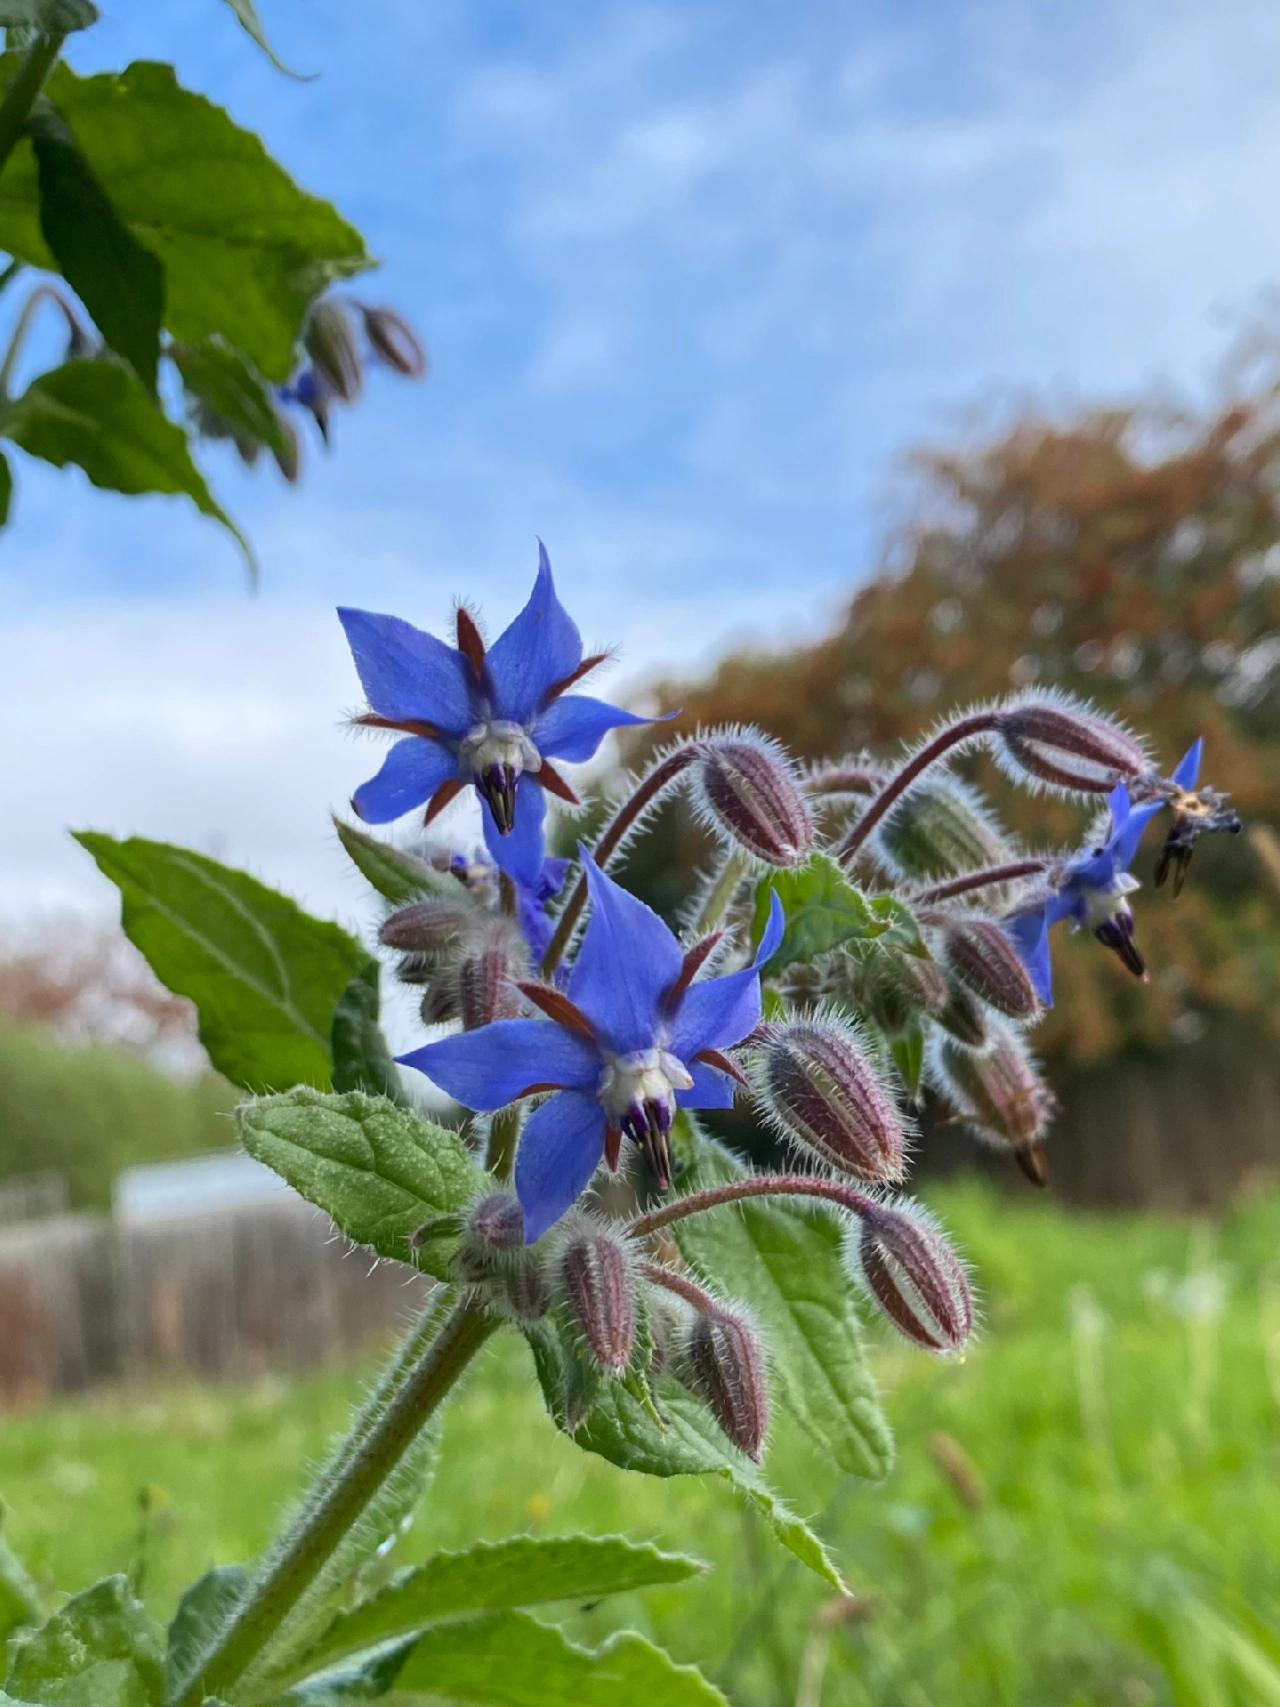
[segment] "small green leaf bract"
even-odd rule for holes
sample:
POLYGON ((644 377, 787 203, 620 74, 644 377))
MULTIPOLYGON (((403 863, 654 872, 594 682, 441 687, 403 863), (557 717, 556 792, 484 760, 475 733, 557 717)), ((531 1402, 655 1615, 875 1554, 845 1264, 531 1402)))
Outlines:
POLYGON ((768 964, 768 975, 775 975, 794 963, 807 963, 840 946, 854 952, 877 946, 919 956, 927 953, 910 909, 900 901, 888 896, 869 897, 849 879, 834 857, 817 852, 801 867, 770 872, 757 887, 752 939, 759 942, 769 915, 771 894, 777 893, 787 918, 782 942, 768 964))
POLYGON ((255 1092, 303 1083, 326 1089, 331 1081, 330 1035, 335 1009, 353 979, 368 966, 367 950, 336 925, 311 917, 292 901, 245 874, 189 850, 139 838, 121 841, 93 831, 75 836, 121 893, 123 928, 167 988, 195 1002, 201 1039, 216 1069, 236 1085, 255 1092))
POLYGON ((237 1112, 244 1147, 330 1216, 343 1235, 387 1257, 415 1264, 419 1269, 446 1279, 457 1236, 447 1230, 413 1248, 409 1241, 425 1224, 460 1211, 482 1188, 486 1177, 469 1155, 459 1136, 383 1099, 354 1092, 329 1097, 302 1085, 289 1093, 250 1101, 237 1112))

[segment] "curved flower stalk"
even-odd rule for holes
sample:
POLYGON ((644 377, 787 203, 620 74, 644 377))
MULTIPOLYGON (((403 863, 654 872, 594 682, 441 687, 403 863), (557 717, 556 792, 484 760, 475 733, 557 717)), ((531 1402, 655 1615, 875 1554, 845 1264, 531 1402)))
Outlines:
POLYGON ((546 548, 540 545, 537 578, 527 605, 489 649, 468 610, 458 607, 455 648, 395 617, 346 608, 338 611, 371 709, 356 724, 401 733, 378 774, 355 792, 352 807, 365 822, 385 824, 425 805, 427 824, 467 786, 473 786, 484 808, 484 835, 488 850, 500 869, 524 884, 535 885, 542 869, 545 796, 548 791, 576 806, 578 799, 551 761, 578 763, 592 758, 609 730, 652 721, 568 690, 605 659, 602 653, 584 659, 580 632, 557 598, 546 548))
POLYGON ((548 1017, 510 1020, 421 1047, 400 1058, 475 1112, 491 1112, 540 1091, 557 1092, 529 1117, 516 1154, 515 1177, 529 1243, 541 1237, 585 1190, 603 1159, 616 1169, 623 1135, 642 1147, 661 1189, 668 1186, 672 1170, 669 1137, 677 1110, 731 1107, 737 1069, 725 1051, 741 1044, 758 1025, 761 1010, 760 971, 780 941, 784 921, 776 898, 756 956, 746 969, 717 978, 698 980, 696 975, 717 941, 709 937, 686 952, 662 920, 598 869, 582 850, 593 912, 564 991, 526 982, 523 994, 548 1017))

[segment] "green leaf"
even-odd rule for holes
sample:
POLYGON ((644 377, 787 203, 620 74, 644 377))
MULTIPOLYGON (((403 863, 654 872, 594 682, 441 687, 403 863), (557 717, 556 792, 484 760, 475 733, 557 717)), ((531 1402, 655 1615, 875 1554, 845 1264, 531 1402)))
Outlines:
POLYGON ((195 1674, 197 1663, 214 1635, 224 1624, 232 1609, 241 1602, 252 1580, 249 1570, 239 1564, 211 1568, 183 1593, 168 1630, 165 1669, 167 1694, 174 1695, 188 1678, 195 1674))
POLYGON ((215 1067, 235 1084, 252 1091, 303 1083, 325 1088, 331 1083, 330 1032, 337 1003, 369 958, 362 946, 336 925, 313 918, 291 901, 247 875, 188 850, 139 838, 120 841, 96 832, 79 832, 75 837, 121 891, 123 928, 167 988, 192 1000, 198 1009, 200 1037, 215 1067))
POLYGON ((33 110, 28 125, 36 157, 40 197, 41 230, 63 276, 79 296, 110 348, 129 362, 150 393, 155 393, 165 289, 164 270, 159 260, 123 225, 60 115, 44 101, 33 110))
POLYGON ((402 1571, 376 1595, 337 1619, 302 1663, 308 1672, 318 1671, 362 1650, 461 1614, 519 1607, 581 1597, 594 1598, 656 1584, 684 1581, 704 1568, 696 1560, 622 1538, 579 1535, 550 1538, 520 1537, 495 1543, 481 1542, 464 1551, 438 1553, 421 1566, 402 1571))
POLYGON ((925 1029, 921 1023, 915 1022, 904 1031, 897 1031, 887 1038, 889 1051, 909 1097, 914 1100, 919 1095, 923 1074, 925 1047, 925 1029))
POLYGON ((333 816, 333 823, 342 845, 356 867, 377 892, 399 907, 421 899, 425 895, 442 894, 463 904, 468 892, 453 876, 436 871, 429 863, 333 816))
POLYGON ((171 355, 188 393, 211 411, 228 428, 285 459, 291 452, 286 429, 273 402, 271 390, 252 363, 223 339, 215 335, 190 345, 175 345, 171 355))
POLYGON ((88 0, 0 0, 0 28, 28 28, 44 34, 68 33, 89 27, 99 19, 98 9, 88 0))
MULTIPOLYGON (((332 1673, 323 1678, 307 1682, 281 1696, 273 1697, 269 1707, 346 1707, 347 1703, 383 1700, 395 1684, 407 1657, 416 1643, 411 1638, 388 1650, 383 1651, 344 1671, 332 1673)), ((397 1691, 395 1699, 402 1703, 411 1699, 397 1691)))
POLYGON ((37 1632, 10 1642, 10 1669, 4 1688, 18 1700, 50 1707, 156 1707, 164 1695, 163 1635, 134 1597, 125 1576, 109 1577, 72 1599, 37 1632))
POLYGON ((265 55, 273 66, 287 76, 300 81, 309 81, 313 79, 293 71, 280 60, 270 45, 261 22, 254 0, 224 0, 245 31, 265 55))
POLYGON ((426 1272, 445 1278, 455 1239, 447 1233, 427 1239, 415 1252, 410 1245, 412 1235, 430 1221, 459 1212, 484 1185, 485 1178, 456 1133, 426 1122, 408 1110, 355 1091, 329 1098, 302 1085, 285 1095, 259 1098, 237 1111, 245 1149, 291 1184, 304 1198, 326 1211, 345 1236, 390 1258, 413 1263, 426 1272))
POLYGON ((635 1633, 619 1634, 594 1651, 570 1643, 561 1633, 520 1612, 504 1611, 434 1628, 419 1640, 396 1679, 396 1693, 411 1700, 444 1698, 454 1703, 490 1707, 625 1707, 728 1707, 724 1697, 694 1667, 677 1665, 663 1651, 635 1633))
MULTIPOLYGON (((860 1320, 851 1283, 841 1256, 843 1230, 833 1215, 784 1201, 759 1199, 684 1220, 674 1230, 686 1262, 723 1292, 748 1299, 766 1335, 771 1388, 825 1459, 846 1472, 877 1479, 888 1473, 893 1461, 892 1436, 866 1362, 860 1320)), ((696 1191, 746 1172, 729 1151, 707 1138, 697 1139, 695 1165, 682 1176, 681 1191, 696 1191)))
POLYGON ((214 499, 191 457, 184 432, 166 417, 141 382, 124 364, 109 360, 72 360, 37 377, 22 396, 0 410, 0 437, 8 437, 28 453, 62 468, 71 462, 80 467, 95 486, 128 494, 156 493, 188 496, 200 512, 222 524, 238 543, 253 574, 256 565, 246 539, 214 499))
MULTIPOLYGON (((666 1427, 655 1426, 645 1406, 617 1382, 606 1387, 582 1425, 571 1435, 577 1445, 623 1468, 659 1477, 712 1474, 725 1478, 763 1516, 780 1544, 838 1592, 846 1592, 841 1573, 819 1537, 777 1497, 753 1464, 729 1445, 706 1407, 669 1375, 658 1375, 653 1387, 666 1427)), ((550 1370, 545 1343, 535 1359, 546 1396, 550 1370)))
POLYGON ((42 1617, 40 1595, 36 1584, 6 1541, 0 1536, 0 1645, 15 1630, 22 1626, 40 1622, 42 1617))
POLYGON ((394 1102, 409 1107, 409 1100, 400 1082, 397 1068, 379 1024, 379 1005, 380 964, 371 957, 345 990, 336 1007, 331 1032, 331 1046, 333 1063, 332 1084, 335 1091, 362 1090, 385 1097, 394 1102))
MULTIPOLYGON (((365 269, 370 263, 360 236, 328 203, 303 192, 267 153, 261 141, 207 99, 181 88, 169 66, 139 61, 122 72, 80 78, 63 63, 55 68, 46 88, 125 227, 163 262, 167 281, 166 327, 183 344, 220 333, 274 383, 288 378, 304 313, 314 297, 330 283, 365 269)), ((38 183, 29 141, 14 149, 0 182, 0 249, 47 270, 54 262, 38 227, 38 183)))
POLYGON ((787 915, 783 938, 768 967, 770 977, 798 962, 806 963, 840 946, 855 951, 875 945, 919 956, 928 954, 912 913, 905 904, 889 896, 868 897, 850 881, 836 860, 826 853, 816 853, 801 867, 770 872, 757 887, 752 940, 759 942, 769 915, 771 893, 777 894, 787 915))
POLYGON ((10 510, 13 486, 12 473, 7 459, 0 452, 0 527, 4 526, 7 522, 10 510))

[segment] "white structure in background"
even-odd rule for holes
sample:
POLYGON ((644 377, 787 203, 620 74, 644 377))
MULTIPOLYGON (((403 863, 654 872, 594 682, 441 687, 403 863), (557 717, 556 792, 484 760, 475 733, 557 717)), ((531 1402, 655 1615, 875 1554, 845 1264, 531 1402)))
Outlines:
POLYGON ((114 1215, 119 1226, 132 1226, 242 1208, 273 1200, 278 1201, 287 1191, 275 1174, 246 1153, 228 1152, 192 1157, 165 1163, 128 1167, 116 1179, 114 1189, 114 1215))

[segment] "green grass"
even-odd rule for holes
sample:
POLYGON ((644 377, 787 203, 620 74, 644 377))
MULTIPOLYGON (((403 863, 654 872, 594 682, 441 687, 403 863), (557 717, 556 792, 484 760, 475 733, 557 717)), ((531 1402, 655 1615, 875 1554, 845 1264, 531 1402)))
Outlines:
MULTIPOLYGON (((627 1477, 556 1438, 538 1407, 520 1347, 496 1351, 450 1413, 440 1478, 398 1556, 516 1531, 622 1530, 695 1551, 715 1567, 705 1581, 568 1614, 573 1633, 591 1639, 629 1622, 710 1671, 739 1707, 959 1707, 1033 1703, 1050 1707, 1248 1707, 1280 1700, 1280 1199, 1255 1201, 1217 1227, 1140 1218, 1094 1219, 970 1187, 937 1194, 944 1215, 972 1256, 987 1305, 987 1332, 963 1364, 942 1364, 882 1342, 876 1354, 899 1444, 899 1468, 880 1488, 834 1477, 785 1431, 776 1438, 769 1467, 785 1494, 818 1519, 836 1546, 865 1617, 828 1629, 822 1588, 770 1545, 757 1523, 718 1486, 627 1477), (971 1469, 939 1467, 939 1434, 971 1469)), ((35 1571, 65 1587, 136 1558, 140 1488, 153 1491, 145 1550, 147 1596, 163 1614, 181 1585, 210 1563, 251 1556, 345 1412, 355 1378, 332 1374, 300 1384, 93 1398, 6 1420, 0 1430, 0 1489, 12 1511, 7 1531, 35 1571)))

